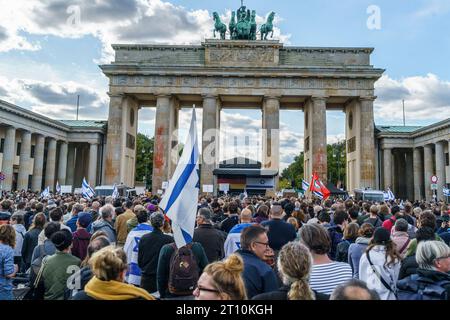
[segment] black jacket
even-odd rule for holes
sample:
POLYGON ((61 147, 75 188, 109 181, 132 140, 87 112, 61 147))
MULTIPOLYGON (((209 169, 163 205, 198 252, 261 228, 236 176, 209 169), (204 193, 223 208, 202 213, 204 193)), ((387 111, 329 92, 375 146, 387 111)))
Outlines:
POLYGON ((297 235, 295 229, 291 224, 284 221, 280 219, 275 219, 271 220, 265 221, 261 223, 262 226, 268 228, 268 232, 267 235, 269 240, 269 244, 272 249, 276 251, 280 250, 285 244, 291 241, 295 240, 297 235))
POLYGON ((141 239, 139 243, 138 258, 138 265, 141 270, 143 276, 152 277, 156 277, 157 272, 158 260, 161 248, 166 244, 174 242, 173 236, 165 235, 160 229, 154 229, 151 233, 145 234, 141 239))
MULTIPOLYGON (((290 287, 288 286, 282 286, 282 287, 275 291, 260 294, 253 297, 252 300, 288 300, 287 296, 290 289, 290 287)), ((320 293, 313 290, 314 293, 316 297, 316 300, 329 300, 330 296, 325 294, 320 293)))
MULTIPOLYGON (((432 270, 421 269, 417 269, 417 274, 420 278, 420 281, 414 280, 410 276, 402 280, 397 283, 397 288, 402 291, 413 292, 418 293, 419 283, 423 286, 428 283, 435 284, 442 281, 447 282, 440 287, 444 288, 446 292, 446 300, 450 300, 450 274, 432 270)), ((426 291, 426 286, 421 290, 426 291)))
POLYGON ((341 262, 348 262, 348 250, 351 244, 355 242, 355 240, 349 239, 345 239, 337 245, 336 254, 336 261, 341 262))
POLYGON ((416 258, 414 254, 413 256, 409 256, 407 257, 402 261, 398 279, 399 280, 403 279, 413 274, 417 273, 418 266, 419 268, 417 261, 416 263, 416 258))
POLYGON ((41 234, 42 229, 34 228, 26 233, 24 237, 22 249, 21 253, 24 261, 28 269, 29 265, 30 266, 34 249, 38 244, 38 239, 40 232, 41 234))
POLYGON ((222 221, 220 225, 220 229, 228 234, 231 229, 237 224, 239 223, 239 217, 238 215, 234 215, 226 218, 226 219, 222 221))
POLYGON ((224 255, 224 243, 227 237, 226 233, 213 227, 212 225, 208 224, 203 224, 198 226, 194 231, 193 241, 202 244, 209 262, 209 263, 223 259, 224 255))

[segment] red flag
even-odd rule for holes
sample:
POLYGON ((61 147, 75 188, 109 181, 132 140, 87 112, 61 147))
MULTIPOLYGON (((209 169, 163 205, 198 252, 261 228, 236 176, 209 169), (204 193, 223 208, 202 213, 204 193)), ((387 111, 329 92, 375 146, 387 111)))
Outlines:
POLYGON ((326 200, 330 195, 330 192, 326 187, 320 180, 317 174, 315 173, 314 173, 310 184, 310 188, 309 190, 313 192, 313 194, 321 198, 326 200))

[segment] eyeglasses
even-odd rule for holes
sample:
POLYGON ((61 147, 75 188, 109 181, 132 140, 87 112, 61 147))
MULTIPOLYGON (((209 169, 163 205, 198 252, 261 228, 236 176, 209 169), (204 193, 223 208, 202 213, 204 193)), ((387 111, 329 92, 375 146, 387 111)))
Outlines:
POLYGON ((267 243, 255 241, 255 243, 259 244, 264 245, 267 247, 269 247, 269 243, 267 243))
POLYGON ((197 288, 199 291, 203 291, 216 293, 220 293, 220 291, 215 289, 206 288, 199 286, 197 288))

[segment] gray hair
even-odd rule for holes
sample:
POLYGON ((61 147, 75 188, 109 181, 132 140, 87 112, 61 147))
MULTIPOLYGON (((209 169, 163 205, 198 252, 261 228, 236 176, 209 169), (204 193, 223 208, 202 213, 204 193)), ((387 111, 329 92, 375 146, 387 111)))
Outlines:
POLYGON ((407 232, 408 230, 408 223, 405 219, 401 218, 397 220, 396 219, 395 226, 395 231, 407 232))
POLYGON ((200 208, 198 212, 198 216, 204 217, 202 218, 207 222, 211 222, 212 214, 211 210, 209 208, 203 207, 205 208, 200 208))
POLYGON ((162 227, 164 224, 164 216, 161 212, 157 211, 156 211, 152 213, 150 217, 150 222, 153 227, 158 229, 162 227))
POLYGON ((102 207, 101 207, 99 211, 100 211, 100 216, 101 214, 102 219, 106 219, 112 217, 115 211, 114 207, 110 204, 107 204, 102 207))
POLYGON ((436 270, 434 263, 436 259, 447 257, 450 255, 450 247, 440 241, 436 241, 432 240, 430 241, 423 241, 419 242, 417 249, 416 256, 416 260, 420 268, 425 269, 432 270, 436 270))

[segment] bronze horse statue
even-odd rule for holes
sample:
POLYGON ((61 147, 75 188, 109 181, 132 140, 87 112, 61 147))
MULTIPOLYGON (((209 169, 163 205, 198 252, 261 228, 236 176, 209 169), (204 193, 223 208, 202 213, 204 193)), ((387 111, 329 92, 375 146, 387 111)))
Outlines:
POLYGON ((261 40, 267 40, 267 37, 269 33, 271 33, 271 37, 273 37, 274 30, 273 29, 273 21, 275 16, 275 12, 271 12, 268 17, 266 23, 262 25, 260 30, 261 34, 261 40))
POLYGON ((250 26, 251 26, 250 30, 250 34, 249 39, 251 40, 255 40, 257 39, 256 35, 257 31, 256 14, 256 12, 254 9, 251 14, 250 26))
POLYGON ((213 15, 215 23, 214 36, 215 38, 216 36, 216 32, 217 30, 220 34, 222 40, 225 40, 227 28, 225 24, 221 22, 220 18, 217 12, 214 12, 213 15))

